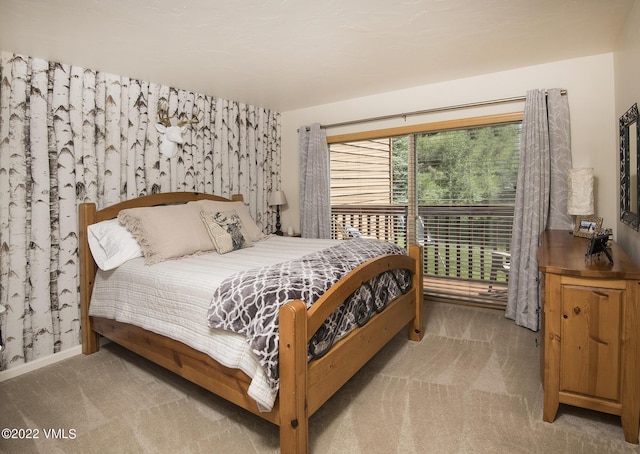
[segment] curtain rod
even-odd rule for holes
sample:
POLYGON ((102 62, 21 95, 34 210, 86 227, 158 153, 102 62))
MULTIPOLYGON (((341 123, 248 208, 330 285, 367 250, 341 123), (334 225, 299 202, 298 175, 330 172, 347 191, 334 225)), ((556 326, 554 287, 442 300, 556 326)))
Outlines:
MULTIPOLYGON (((373 117, 357 120, 353 120, 325 125, 321 125, 321 128, 327 129, 351 125, 385 120, 397 118, 402 118, 406 120, 406 117, 453 110, 475 107, 524 101, 526 100, 526 96, 515 97, 461 104, 452 106, 438 107, 429 109, 396 114, 392 114, 383 116, 373 117)), ((567 91, 564 89, 561 90, 561 95, 566 95, 567 91)), ((545 96, 548 94, 545 90, 545 96)))

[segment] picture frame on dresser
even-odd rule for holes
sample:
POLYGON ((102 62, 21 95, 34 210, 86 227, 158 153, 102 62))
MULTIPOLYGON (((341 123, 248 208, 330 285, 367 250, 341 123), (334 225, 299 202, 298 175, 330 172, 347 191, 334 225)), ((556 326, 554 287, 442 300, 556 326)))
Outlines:
POLYGON ((613 258, 608 248, 609 233, 595 234, 590 240, 585 256, 588 259, 599 258, 600 254, 604 254, 612 265, 614 262, 613 258))
POLYGON ((600 231, 603 223, 603 218, 598 217, 594 216, 589 216, 578 215, 576 218, 573 233, 574 236, 586 238, 592 238, 596 233, 600 231))

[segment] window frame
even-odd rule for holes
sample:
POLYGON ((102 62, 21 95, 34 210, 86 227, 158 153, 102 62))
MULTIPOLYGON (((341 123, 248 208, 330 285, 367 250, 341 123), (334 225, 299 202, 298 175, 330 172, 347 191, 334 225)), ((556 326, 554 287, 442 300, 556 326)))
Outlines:
MULTIPOLYGON (((524 115, 522 111, 448 120, 389 128, 334 135, 326 137, 328 145, 346 142, 351 142, 401 136, 413 136, 417 134, 448 130, 463 129, 512 123, 522 122, 524 115)), ((415 193, 415 181, 408 181, 409 187, 409 199, 407 213, 407 219, 418 219, 418 202, 415 193)), ((407 234, 409 243, 414 242, 416 233, 414 223, 407 223, 407 234)), ((496 307, 492 304, 484 304, 480 301, 479 305, 483 306, 496 307)), ((415 166, 415 162, 410 158, 409 166, 415 166)), ((411 172, 413 176, 415 180, 416 172, 411 172)))

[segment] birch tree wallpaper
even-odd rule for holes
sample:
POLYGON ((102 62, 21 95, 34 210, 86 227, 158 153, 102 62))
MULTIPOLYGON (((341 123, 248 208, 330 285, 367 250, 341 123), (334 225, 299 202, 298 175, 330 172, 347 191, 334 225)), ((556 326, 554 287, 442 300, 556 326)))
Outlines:
POLYGON ((80 344, 77 207, 80 202, 96 202, 99 209, 120 201, 157 192, 178 191, 206 192, 228 197, 237 193, 242 194, 257 224, 267 233, 272 227, 272 212, 267 202, 271 192, 278 189, 280 178, 280 115, 266 109, 219 99, 170 87, 16 54, 2 52, 0 56, 0 304, 8 309, 2 320, 2 335, 6 347, 0 366, 1 371, 80 344), (156 129, 160 105, 168 108, 168 115, 187 120, 197 115, 202 120, 186 128, 176 156, 169 159, 159 153, 159 135, 156 129))

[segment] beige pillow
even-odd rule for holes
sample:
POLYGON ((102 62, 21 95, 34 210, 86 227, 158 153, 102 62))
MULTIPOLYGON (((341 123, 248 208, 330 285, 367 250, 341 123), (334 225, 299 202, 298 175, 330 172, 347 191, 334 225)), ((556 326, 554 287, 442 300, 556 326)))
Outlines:
POLYGON ((242 233, 245 238, 252 242, 256 242, 266 238, 251 216, 248 208, 243 202, 239 201, 230 202, 207 200, 198 200, 187 204, 194 204, 200 207, 200 211, 215 213, 217 212, 233 210, 237 213, 242 223, 242 233))
POLYGON ((200 217, 200 211, 198 207, 188 204, 152 207, 142 207, 122 210, 118 216, 119 222, 127 228, 138 242, 145 258, 145 264, 150 265, 166 260, 213 250, 214 246, 200 217))
POLYGON ((202 219, 215 246, 216 250, 219 254, 225 254, 235 250, 253 246, 253 243, 246 239, 242 233, 242 223, 235 210, 229 210, 213 213, 204 211, 200 213, 202 219))

